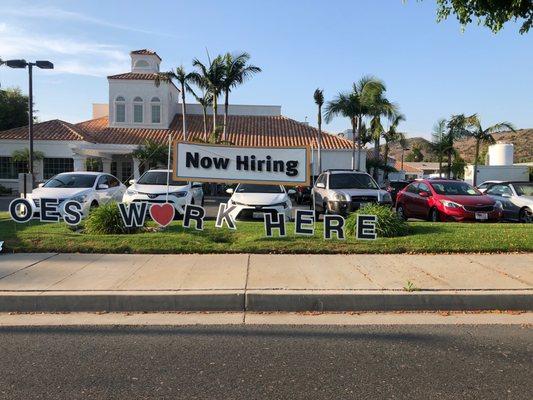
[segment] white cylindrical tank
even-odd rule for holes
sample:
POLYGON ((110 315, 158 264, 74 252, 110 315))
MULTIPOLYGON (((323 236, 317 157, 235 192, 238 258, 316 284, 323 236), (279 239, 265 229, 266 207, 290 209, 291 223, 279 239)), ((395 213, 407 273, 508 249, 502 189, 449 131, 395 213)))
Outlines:
POLYGON ((492 145, 488 149, 488 157, 489 165, 494 166, 512 166, 514 161, 513 159, 514 155, 514 145, 507 143, 497 143, 492 145))

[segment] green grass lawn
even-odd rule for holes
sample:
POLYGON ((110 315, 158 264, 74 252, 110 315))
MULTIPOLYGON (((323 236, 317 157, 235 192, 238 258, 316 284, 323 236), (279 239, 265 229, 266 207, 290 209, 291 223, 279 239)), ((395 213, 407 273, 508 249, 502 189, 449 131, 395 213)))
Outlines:
POLYGON ((359 241, 354 238, 344 240, 323 240, 322 223, 317 223, 314 237, 294 236, 294 224, 288 223, 287 238, 265 238, 263 222, 238 222, 238 227, 236 231, 214 228, 214 221, 207 221, 203 232, 183 228, 180 221, 174 222, 163 231, 142 233, 130 235, 115 235, 99 236, 73 232, 63 223, 44 224, 37 222, 18 224, 11 221, 6 213, 0 213, 0 241, 5 241, 3 252, 72 252, 95 253, 303 253, 428 253, 463 252, 533 252, 533 225, 505 223, 501 224, 467 223, 440 223, 410 222, 411 234, 404 237, 379 239, 375 241, 359 241))

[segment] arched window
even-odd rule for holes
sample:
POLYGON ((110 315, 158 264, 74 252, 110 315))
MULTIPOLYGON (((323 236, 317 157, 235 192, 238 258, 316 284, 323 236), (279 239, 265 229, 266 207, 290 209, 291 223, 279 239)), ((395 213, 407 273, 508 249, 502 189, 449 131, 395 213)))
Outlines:
POLYGON ((122 96, 117 96, 115 100, 115 122, 120 123, 124 123, 126 119, 125 112, 125 98, 122 96))
POLYGON ((159 98, 154 96, 151 100, 151 122, 157 124, 161 123, 161 103, 159 98))
POLYGON ((145 60, 138 60, 137 62, 136 60, 134 67, 137 68, 148 68, 150 67, 149 63, 145 60))
POLYGON ((133 101, 133 122, 136 123, 143 123, 143 115, 144 111, 143 106, 143 99, 140 97, 135 97, 133 101))

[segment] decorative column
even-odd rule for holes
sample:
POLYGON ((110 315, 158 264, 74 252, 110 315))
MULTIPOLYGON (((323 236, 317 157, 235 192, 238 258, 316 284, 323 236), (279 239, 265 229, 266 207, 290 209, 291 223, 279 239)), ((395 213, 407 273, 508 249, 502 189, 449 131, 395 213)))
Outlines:
POLYGON ((133 176, 135 180, 138 180, 140 177, 140 160, 134 157, 133 158, 133 176))
POLYGON ((75 172, 84 171, 86 171, 86 164, 87 156, 83 155, 74 155, 73 158, 73 168, 75 172))
POLYGON ((104 173, 106 173, 110 174, 111 172, 111 164, 112 160, 108 158, 102 158, 102 169, 104 173))

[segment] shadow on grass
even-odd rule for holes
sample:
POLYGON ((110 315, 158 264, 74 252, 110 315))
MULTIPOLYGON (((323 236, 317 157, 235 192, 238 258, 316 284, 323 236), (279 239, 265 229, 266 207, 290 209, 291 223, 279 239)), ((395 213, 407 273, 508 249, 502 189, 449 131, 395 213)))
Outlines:
POLYGON ((432 225, 413 225, 409 227, 409 233, 405 236, 420 235, 425 235, 438 233, 443 232, 446 230, 444 226, 436 224, 432 225))

